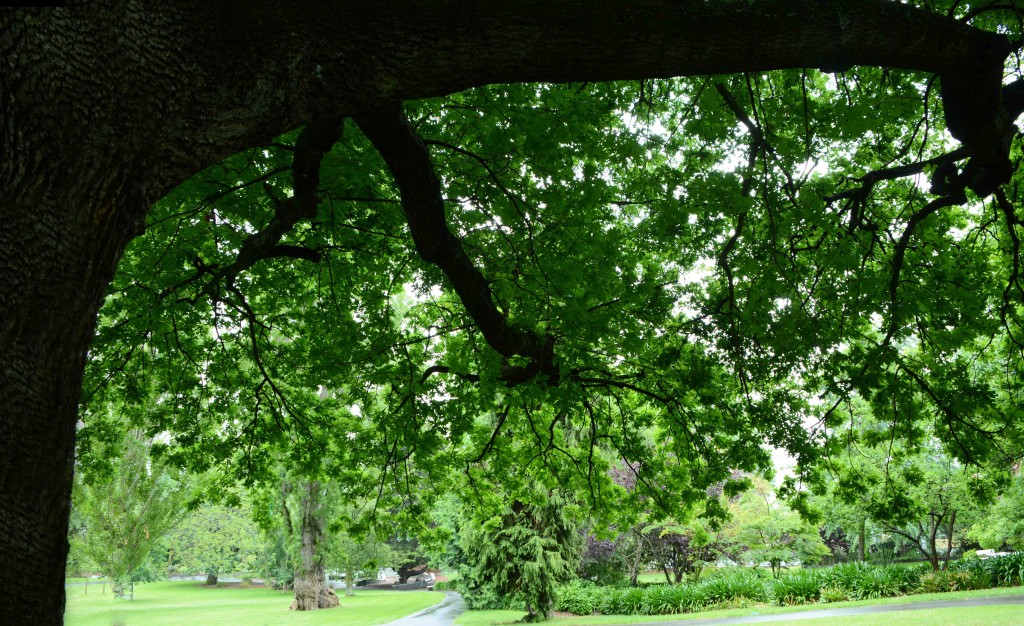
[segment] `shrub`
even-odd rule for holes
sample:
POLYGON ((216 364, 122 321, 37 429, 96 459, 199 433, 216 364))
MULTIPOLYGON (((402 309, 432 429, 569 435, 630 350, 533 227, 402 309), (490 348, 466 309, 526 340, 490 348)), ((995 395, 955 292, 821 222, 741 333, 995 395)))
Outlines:
POLYGON ((626 589, 602 587, 603 594, 598 609, 602 614, 613 615, 623 613, 621 599, 624 594, 627 590, 626 589))
POLYGON ((444 591, 455 590, 455 584, 451 581, 436 581, 433 587, 435 591, 444 591))
POLYGON ((975 556, 965 556, 960 559, 953 561, 948 564, 947 570, 957 572, 987 573, 986 564, 987 562, 975 556))
POLYGON ((848 595, 852 595, 859 585, 859 581, 863 577, 865 573, 871 570, 871 566, 861 562, 852 562, 835 566, 823 571, 822 578, 822 585, 834 587, 844 590, 848 595))
POLYGON ((801 570, 768 582, 773 602, 781 606, 811 603, 818 600, 822 581, 821 576, 812 570, 801 570))
POLYGON ((672 614, 677 612, 672 592, 676 587, 664 585, 648 587, 644 589, 644 597, 642 609, 642 613, 646 615, 659 615, 672 614))
POLYGON ((1000 586, 1013 586, 1024 584, 1024 552, 1017 552, 1008 555, 993 557, 984 561, 986 569, 995 583, 1000 586))
POLYGON ((850 599, 847 591, 841 587, 832 585, 824 586, 820 589, 820 601, 824 603, 842 602, 850 599))
POLYGON ((623 590, 619 598, 619 614, 632 615, 643 614, 644 610, 645 589, 639 588, 628 588, 623 590))
POLYGON ((920 591, 933 593, 940 592, 983 589, 991 586, 991 578, 987 572, 966 570, 967 571, 946 571, 928 572, 921 577, 920 591))
MULTIPOLYGON (((659 588, 649 588, 645 592, 644 614, 655 615, 674 614, 699 611, 711 602, 708 598, 705 590, 702 585, 681 584, 669 586, 665 584, 659 588)), ((724 600, 718 600, 719 605, 735 601, 737 597, 724 600)))
POLYGON ((700 585, 707 603, 716 605, 727 604, 736 600, 743 599, 758 601, 767 601, 767 595, 763 579, 753 570, 741 570, 709 579, 700 585))
POLYGON ((619 545, 617 540, 602 540, 592 535, 587 535, 586 546, 579 569, 579 574, 582 579, 593 582, 598 586, 625 586, 629 581, 626 571, 627 568, 623 556, 618 549, 619 545))
POLYGON ((673 588, 673 596, 678 612, 695 612, 701 610, 708 604, 708 600, 704 590, 700 585, 681 585, 673 588))
POLYGON ((920 590, 925 593, 937 593, 950 591, 950 586, 949 577, 952 572, 946 571, 934 571, 923 574, 920 579, 920 590))
POLYGON ((900 595, 900 577, 894 573, 896 568, 888 568, 875 568, 865 571, 856 582, 856 586, 851 595, 856 599, 875 599, 900 595))
POLYGON ((970 573, 974 581, 972 588, 975 589, 985 589, 997 586, 994 581, 990 573, 984 570, 970 573))
POLYGON ((902 594, 915 593, 920 585, 920 579, 925 570, 918 566, 892 566, 887 569, 887 574, 896 585, 898 592, 902 594))
POLYGON ((559 588, 556 597, 556 610, 569 612, 579 615, 589 615, 599 608, 601 596, 601 588, 595 586, 582 581, 575 581, 559 588))
POLYGON ((964 572, 950 572, 950 591, 963 590, 972 590, 983 589, 991 587, 991 577, 985 572, 962 571, 964 572))

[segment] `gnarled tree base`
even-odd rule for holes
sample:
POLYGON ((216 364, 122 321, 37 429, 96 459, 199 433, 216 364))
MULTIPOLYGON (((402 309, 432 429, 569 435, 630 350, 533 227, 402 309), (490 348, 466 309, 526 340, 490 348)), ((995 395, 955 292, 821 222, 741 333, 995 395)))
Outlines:
POLYGON ((323 582, 318 584, 307 581, 295 580, 295 598, 289 608, 300 611, 333 608, 339 606, 339 600, 334 590, 323 582))

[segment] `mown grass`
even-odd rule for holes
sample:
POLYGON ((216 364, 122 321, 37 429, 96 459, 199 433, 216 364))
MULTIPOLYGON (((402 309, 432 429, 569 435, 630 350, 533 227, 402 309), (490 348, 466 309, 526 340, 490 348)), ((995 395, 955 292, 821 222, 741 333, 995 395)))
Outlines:
POLYGON ((1020 605, 998 605, 994 606, 946 608, 942 609, 927 609, 901 612, 897 614, 885 613, 875 613, 865 615, 794 620, 771 622, 771 626, 793 624, 805 625, 866 626, 875 626, 886 621, 904 626, 1019 626, 1022 622, 1022 609, 1020 605))
MULTIPOLYGON (((818 603, 787 607, 760 605, 743 608, 670 615, 616 615, 562 616, 553 618, 550 623, 554 626, 603 626, 683 621, 703 619, 802 612, 826 609, 871 606, 902 605, 920 602, 1024 594, 1024 587, 1010 587, 979 590, 913 595, 870 600, 840 602, 824 604, 818 603)), ((1005 607, 970 607, 962 609, 964 618, 980 615, 1000 620, 1003 612, 988 609, 1009 608, 1005 613, 1014 617, 1009 621, 965 621, 959 618, 947 622, 947 612, 955 609, 937 609, 898 613, 898 624, 956 624, 960 626, 979 624, 1021 624, 1024 609, 1018 604, 1005 607), (905 620, 920 613, 931 615, 936 612, 943 617, 941 622, 929 621, 914 622, 905 620)), ((456 619, 455 626, 490 626, 514 623, 523 617, 524 611, 496 611, 469 611, 456 619)), ((841 622, 845 624, 876 624, 889 619, 878 613, 864 616, 866 621, 841 622)), ((830 620, 849 619, 845 618, 829 618, 830 620)), ((780 624, 789 622, 771 622, 780 624)))
POLYGON ((655 584, 662 583, 667 583, 665 575, 660 572, 646 572, 648 573, 639 574, 637 578, 639 583, 655 584))
POLYGON ((300 626, 326 624, 344 624, 348 626, 372 626, 389 622, 443 601, 444 594, 424 591, 399 592, 362 590, 350 599, 340 595, 341 606, 334 609, 306 612, 289 611, 293 593, 262 588, 207 588, 193 580, 136 584, 133 600, 114 600, 109 587, 104 595, 99 585, 90 585, 86 594, 84 586, 67 586, 66 626, 205 626, 242 624, 246 626, 300 626))

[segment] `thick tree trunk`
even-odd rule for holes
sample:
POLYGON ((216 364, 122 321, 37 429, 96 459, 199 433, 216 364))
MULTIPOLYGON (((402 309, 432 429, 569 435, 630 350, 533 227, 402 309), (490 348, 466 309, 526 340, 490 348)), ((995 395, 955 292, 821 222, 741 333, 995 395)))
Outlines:
POLYGON ((333 589, 327 585, 325 571, 318 550, 323 538, 323 524, 321 506, 320 484, 316 481, 307 481, 302 488, 301 506, 302 512, 300 534, 301 541, 300 550, 300 569, 295 573, 294 588, 294 600, 290 608, 301 611, 337 607, 338 599, 333 589))
POLYGON ((118 187, 104 178, 117 175, 98 164, 100 171, 61 164, 65 171, 54 171, 52 163, 18 163, 16 172, 0 153, 0 175, 6 181, 0 193, 0 408, 0 577, 0 623, 60 624, 64 606, 64 571, 68 547, 67 532, 78 407, 87 349, 91 340, 103 294, 126 242, 140 229, 143 207, 136 207, 138 220, 126 219, 125 204, 133 201, 130 193, 118 198, 118 187))
MULTIPOLYGON (((111 49, 113 38, 101 34, 103 21, 70 20, 66 13, 16 13, 6 8, 0 11, 0 185, 0 562, 0 624, 60 624, 64 609, 64 574, 68 547, 67 534, 78 411, 87 354, 105 292, 126 244, 143 229, 146 210, 170 186, 144 160, 131 129, 152 127, 152 121, 135 126, 142 109, 129 117, 133 103, 116 101, 139 88, 128 79, 144 80, 122 64, 127 51, 111 49), (66 20, 50 22, 47 18, 61 14, 66 20)), ((123 593, 123 582, 114 583, 123 593)))
POLYGON ((218 583, 218 573, 208 573, 206 581, 206 586, 216 586, 218 583))

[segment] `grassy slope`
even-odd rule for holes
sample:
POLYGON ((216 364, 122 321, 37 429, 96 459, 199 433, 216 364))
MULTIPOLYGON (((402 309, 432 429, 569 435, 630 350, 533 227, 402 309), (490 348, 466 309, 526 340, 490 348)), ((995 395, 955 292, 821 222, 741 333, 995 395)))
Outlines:
MULTIPOLYGON (((1014 587, 972 591, 914 595, 891 598, 823 604, 818 603, 791 607, 779 607, 761 606, 748 608, 720 610, 686 614, 651 616, 642 615, 630 616, 615 615, 571 616, 554 618, 550 623, 554 626, 587 626, 631 624, 756 615, 796 612, 834 608, 906 604, 924 601, 947 600, 962 598, 1024 594, 1024 587, 1014 587)), ((978 624, 1019 624, 1023 622, 1021 605, 1011 605, 1007 607, 971 607, 967 609, 955 609, 963 612, 964 619, 958 618, 954 622, 903 621, 921 613, 933 614, 932 610, 909 613, 903 612, 897 614, 900 624, 954 623, 963 626, 978 624), (1014 618, 1009 622, 992 621, 963 621, 977 614, 987 616, 990 608, 1009 609, 1008 614, 1014 618)), ((456 620, 456 626, 490 626, 494 624, 511 624, 523 616, 523 611, 469 611, 456 620)), ((880 615, 864 616, 867 621, 842 621, 844 625, 876 624, 880 623, 880 615)), ((992 618, 997 619, 1001 611, 992 611, 992 618)), ((949 609, 937 609, 944 617, 949 609)), ((825 621, 811 620, 811 624, 825 621)), ((787 622, 772 622, 773 625, 787 622)))
POLYGON ((335 609, 307 612, 288 611, 292 597, 291 592, 259 588, 205 588, 192 580, 137 584, 133 601, 114 600, 108 589, 105 595, 100 593, 100 586, 90 586, 86 595, 84 586, 67 587, 68 597, 65 620, 67 626, 197 626, 242 624, 246 626, 302 626, 318 624, 344 624, 348 626, 371 626, 388 622, 438 603, 445 597, 441 593, 425 592, 360 591, 352 598, 340 597, 341 606, 335 609))

